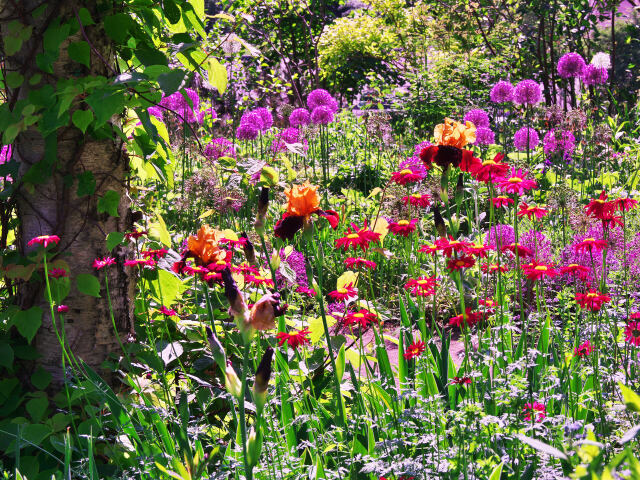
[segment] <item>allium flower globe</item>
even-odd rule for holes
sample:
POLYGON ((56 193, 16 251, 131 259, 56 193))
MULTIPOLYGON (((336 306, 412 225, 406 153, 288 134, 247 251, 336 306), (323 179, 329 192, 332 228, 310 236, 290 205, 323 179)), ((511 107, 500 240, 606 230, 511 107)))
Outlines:
POLYGON ((319 106, 312 111, 311 115, 311 119, 312 123, 317 124, 326 125, 334 121, 334 116, 333 112, 329 107, 325 106, 319 106))
POLYGON ((488 115, 484 110, 480 109, 471 109, 464 117, 465 122, 469 121, 473 123, 476 128, 489 128, 489 119, 488 115))
POLYGON ((308 110, 303 108, 298 108, 293 110, 289 117, 289 123, 291 127, 296 127, 308 125, 310 122, 310 114, 308 110))
POLYGON ((595 66, 599 68, 607 69, 611 68, 611 60, 609 54, 602 52, 597 52, 593 57, 590 64, 595 66))
POLYGON ((212 160, 216 160, 221 157, 226 156, 231 157, 235 157, 235 150, 232 142, 227 139, 223 137, 219 137, 214 139, 204 147, 204 154, 207 159, 212 160))
POLYGON ((584 84, 589 86, 596 85, 606 84, 608 77, 608 73, 605 68, 601 68, 591 64, 586 66, 586 67, 582 76, 582 80, 584 84))
POLYGON ((527 127, 522 127, 515 133, 513 141, 516 149, 520 151, 533 150, 538 146, 539 142, 539 137, 537 133, 533 128, 527 127))
POLYGON ((490 100, 495 103, 504 103, 513 101, 514 89, 513 85, 506 81, 498 81, 492 88, 490 95, 490 100))
POLYGON ((546 133, 543 142, 543 149, 545 154, 548 155, 555 152, 562 153, 566 155, 571 155, 575 148, 575 137, 571 131, 565 131, 559 132, 553 129, 546 133))
POLYGON ((254 110, 254 113, 260 117, 261 121, 261 126, 260 130, 264 132, 270 129, 273 124, 273 117, 271 113, 266 107, 261 107, 254 110))
POLYGON ((562 56, 558 62, 557 67, 558 74, 564 79, 581 77, 586 67, 584 59, 578 53, 572 52, 562 56))
POLYGON ((514 102, 518 104, 529 105, 534 105, 540 102, 542 98, 541 90, 539 84, 533 80, 523 80, 516 85, 514 92, 514 102))
POLYGON ((476 138, 475 145, 491 145, 495 144, 495 135, 493 131, 489 128, 485 127, 479 127, 476 131, 476 138))
POLYGON ((259 131, 258 127, 252 123, 241 123, 239 127, 237 128, 236 133, 236 137, 241 140, 254 140, 258 137, 259 131))
POLYGON ((321 106, 326 107, 334 114, 338 109, 337 101, 333 98, 329 92, 323 89, 316 89, 309 93, 307 100, 307 107, 313 112, 317 108, 321 106))
POLYGON ((254 126, 258 131, 263 131, 264 129, 262 117, 254 111, 246 111, 242 116, 240 120, 240 125, 246 124, 254 126))

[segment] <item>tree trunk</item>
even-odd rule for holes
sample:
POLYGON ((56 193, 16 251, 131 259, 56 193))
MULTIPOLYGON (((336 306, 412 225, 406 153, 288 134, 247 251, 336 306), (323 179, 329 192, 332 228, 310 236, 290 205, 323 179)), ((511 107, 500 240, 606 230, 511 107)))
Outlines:
MULTIPOLYGON (((18 249, 27 256, 33 249, 26 244, 30 239, 42 235, 58 235, 61 240, 56 250, 55 260, 67 262, 71 286, 70 293, 62 303, 70 307, 64 317, 67 346, 76 356, 97 370, 110 354, 119 351, 117 334, 124 344, 132 331, 134 281, 123 267, 124 249, 120 247, 112 254, 118 263, 97 272, 102 286, 101 299, 78 292, 76 281, 78 274, 97 274, 92 267, 93 260, 108 254, 105 241, 107 233, 130 230, 132 224, 127 191, 128 158, 119 137, 97 139, 85 134, 69 122, 66 127, 59 128, 47 142, 35 124, 19 134, 14 143, 14 156, 20 164, 20 177, 54 150, 53 166, 47 169, 48 178, 42 183, 31 185, 22 182, 16 190, 17 213, 20 223, 17 239, 18 249), (121 198, 117 218, 97 211, 98 200, 109 190, 117 192, 121 198), (96 185, 93 195, 77 196, 78 175, 92 171, 96 185), (105 273, 108 277, 114 319, 118 333, 113 329, 105 289, 105 273)), ((4 37, 9 22, 17 20, 24 25, 34 27, 31 37, 14 55, 4 58, 7 71, 20 71, 26 80, 21 86, 8 91, 8 101, 13 104, 46 84, 56 87, 62 82, 88 76, 111 77, 115 64, 114 52, 101 27, 96 0, 69 0, 61 1, 23 0, 16 2, 0 0, 0 23, 4 37), (88 26, 64 40, 60 46, 58 59, 53 63, 53 74, 43 73, 36 63, 36 56, 43 51, 43 33, 57 17, 64 21, 77 17, 77 12, 83 7, 88 9, 95 22, 95 26, 88 26), (84 39, 84 34, 90 39, 90 69, 70 59, 66 49, 69 44, 84 39), (44 3, 49 4, 43 14, 34 19, 31 13, 44 3), (42 74, 42 80, 33 86, 26 81, 42 74)), ((63 377, 61 358, 62 354, 45 296, 44 282, 32 280, 18 287, 18 305, 23 309, 36 305, 41 307, 44 313, 41 326, 35 338, 35 344, 41 356, 39 363, 53 375, 54 383, 60 384, 63 377)), ((71 108, 72 113, 78 101, 76 96, 71 108)), ((61 320, 59 316, 55 319, 59 328, 61 320)), ((110 122, 115 123, 120 119, 113 117, 110 122)), ((52 97, 52 108, 56 105, 52 97)))

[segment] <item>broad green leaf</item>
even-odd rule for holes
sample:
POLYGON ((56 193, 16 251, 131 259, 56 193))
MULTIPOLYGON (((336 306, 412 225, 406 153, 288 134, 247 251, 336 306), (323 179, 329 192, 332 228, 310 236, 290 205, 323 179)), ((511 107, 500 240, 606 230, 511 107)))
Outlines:
POLYGON ((113 190, 108 190, 98 202, 97 209, 98 213, 103 213, 105 212, 114 217, 119 217, 118 207, 120 200, 120 194, 113 190))
POLYGON ((491 474, 489 478, 489 480, 499 480, 501 479, 504 462, 501 462, 500 464, 495 467, 491 474))
MULTIPOLYGON (((321 316, 309 321, 308 327, 310 332, 309 337, 312 344, 317 344, 324 334, 324 328, 321 316)), ((333 317, 327 314, 326 318, 328 327, 331 328, 338 321, 333 317)))
POLYGON ((176 302, 186 287, 184 283, 175 275, 165 270, 159 269, 157 272, 157 279, 150 282, 151 289, 154 296, 165 306, 169 307, 176 303, 176 302))
POLYGON ((95 191, 96 183, 93 173, 88 170, 78 175, 78 186, 76 194, 80 197, 88 195, 92 195, 95 191))
POLYGON ((166 246, 169 247, 171 246, 171 237, 168 230, 166 225, 162 217, 159 213, 156 213, 156 222, 151 223, 149 226, 149 236, 153 239, 158 240, 166 246))
POLYGON ((26 403, 25 407, 30 416, 32 417, 33 421, 37 423, 41 421, 44 414, 49 404, 48 400, 45 395, 42 397, 34 398, 30 400, 26 403))
POLYGON ((90 68, 90 48, 89 44, 85 41, 79 41, 70 43, 67 49, 70 58, 75 61, 84 65, 88 68, 90 68))
POLYGON ((124 239, 124 234, 120 232, 112 232, 107 235, 107 237, 106 242, 108 251, 111 251, 117 246, 121 244, 124 239))
POLYGON ((6 343, 0 344, 0 366, 10 369, 13 363, 14 357, 14 352, 10 344, 6 343))
POLYGON ((77 288, 81 293, 99 298, 101 297, 100 292, 101 286, 98 278, 93 275, 89 274, 79 274, 76 278, 76 284, 77 288))
POLYGON ((32 384, 39 390, 44 390, 50 384, 52 379, 52 375, 41 367, 38 367, 32 375, 30 379, 32 384))
POLYGON ((216 58, 212 58, 208 60, 206 67, 209 81, 209 83, 213 86, 222 94, 226 91, 228 81, 227 70, 216 58))
POLYGON ((42 316, 43 312, 41 308, 37 306, 34 306, 27 310, 20 310, 14 315, 12 323, 14 324, 21 335, 26 338, 29 343, 31 343, 42 323, 42 316))
POLYGON ((339 381, 341 382, 344 374, 345 364, 345 347, 344 343, 341 347, 336 359, 336 372, 338 380, 339 381))
POLYGON ((640 396, 628 387, 621 383, 618 383, 619 386, 624 399, 625 404, 628 409, 635 412, 640 412, 640 396))
POLYGON ((94 118, 93 112, 90 110, 77 110, 73 113, 72 118, 73 124, 78 128, 84 133, 85 133, 88 126, 90 125, 94 118))

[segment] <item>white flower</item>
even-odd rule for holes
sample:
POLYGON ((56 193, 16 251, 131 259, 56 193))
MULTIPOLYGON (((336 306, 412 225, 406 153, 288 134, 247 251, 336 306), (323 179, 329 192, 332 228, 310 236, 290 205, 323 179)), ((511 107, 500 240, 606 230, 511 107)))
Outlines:
POLYGON ((593 57, 590 63, 595 66, 599 68, 608 69, 611 67, 611 63, 609 54, 602 52, 597 52, 593 57))

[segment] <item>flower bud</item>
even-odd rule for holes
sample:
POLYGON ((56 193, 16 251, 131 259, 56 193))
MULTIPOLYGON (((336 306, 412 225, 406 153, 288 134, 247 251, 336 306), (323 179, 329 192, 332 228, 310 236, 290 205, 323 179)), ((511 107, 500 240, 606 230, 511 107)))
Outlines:
POLYGON ((442 238, 446 238, 446 226, 440 212, 438 204, 434 204, 433 207, 435 227, 438 234, 442 238))
POLYGON ((210 327, 207 327, 207 335, 210 348, 213 356, 216 362, 221 369, 221 370, 225 370, 226 362, 226 356, 223 348, 219 340, 216 335, 210 327))
POLYGON ((221 272, 224 285, 225 295, 230 305, 229 314, 233 316, 239 329, 244 332, 247 328, 248 318, 248 309, 242 295, 237 286, 228 266, 221 272))
POLYGON ((256 466, 259 460, 262 448, 263 441, 263 437, 261 431, 256 432, 255 427, 251 427, 248 437, 247 462, 250 467, 256 466))
POLYGON ((243 246, 243 249, 247 262, 252 265, 256 265, 257 263, 255 253, 255 249, 253 244, 248 238, 246 232, 242 232, 241 237, 246 240, 243 246))
POLYGON ((455 198, 456 202, 457 205, 460 206, 463 198, 464 190, 464 175, 463 173, 459 173, 456 186, 455 198))
POLYGON ((261 190, 260 195, 258 201, 258 206, 257 210, 256 219, 254 223, 254 226, 259 235, 264 235, 264 227, 266 214, 268 209, 269 199, 269 187, 263 186, 261 190))
POLYGON ((249 317, 249 322, 251 327, 257 330, 263 331, 275 328, 275 317, 282 315, 287 310, 287 305, 280 305, 280 295, 277 293, 265 295, 255 303, 251 310, 249 317))
POLYGON ((227 365, 225 369, 225 386, 228 392, 235 397, 239 399, 242 394, 242 386, 241 381, 231 365, 227 365))
POLYGON ((269 346, 263 355, 263 356, 256 371, 255 380, 253 390, 253 394, 259 416, 266 402, 267 390, 268 385, 272 370, 271 371, 271 366, 273 355, 273 349, 269 346))

